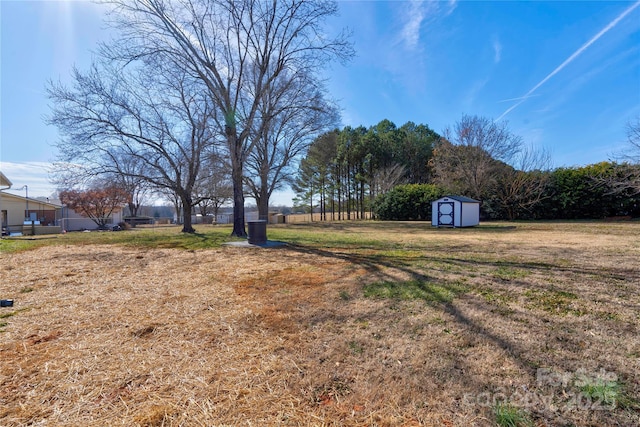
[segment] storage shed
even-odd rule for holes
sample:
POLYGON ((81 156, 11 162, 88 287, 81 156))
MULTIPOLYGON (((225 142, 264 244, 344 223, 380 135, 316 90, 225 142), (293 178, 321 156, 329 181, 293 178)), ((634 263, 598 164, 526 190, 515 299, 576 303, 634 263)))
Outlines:
POLYGON ((467 197, 455 196, 446 196, 432 202, 432 226, 441 227, 469 227, 479 225, 480 202, 476 200, 467 197))

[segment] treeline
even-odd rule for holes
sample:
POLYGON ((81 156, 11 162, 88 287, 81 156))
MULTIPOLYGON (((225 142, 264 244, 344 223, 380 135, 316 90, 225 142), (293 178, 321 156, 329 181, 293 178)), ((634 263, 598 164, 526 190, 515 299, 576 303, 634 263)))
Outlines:
POLYGON ((522 215, 523 218, 548 219, 597 219, 618 216, 625 216, 640 217, 640 195, 637 189, 632 185, 619 185, 626 183, 631 183, 640 179, 640 171, 638 167, 626 163, 602 162, 582 167, 559 168, 549 173, 548 183, 540 201, 529 215, 522 215))
POLYGON ((441 136, 425 125, 408 122, 399 128, 389 120, 384 120, 368 129, 362 126, 355 128, 347 127, 324 134, 312 143, 306 156, 300 163, 299 172, 292 187, 297 195, 295 202, 297 209, 320 210, 322 219, 354 219, 363 218, 366 211, 371 211, 376 197, 387 192, 400 183, 428 183, 431 176, 426 166, 433 154, 434 146, 441 136))
POLYGON ((359 219, 368 211, 379 219, 394 220, 430 220, 431 201, 447 194, 459 194, 481 200, 481 215, 483 219, 595 219, 616 216, 640 216, 640 190, 637 185, 640 174, 637 164, 606 162, 579 167, 551 168, 548 154, 526 146, 520 138, 510 133, 506 126, 481 117, 463 116, 462 120, 441 136, 423 124, 417 125, 411 122, 399 127, 387 119, 371 127, 345 128, 327 133, 315 140, 301 163, 294 187, 298 209, 320 211, 322 220, 359 219))

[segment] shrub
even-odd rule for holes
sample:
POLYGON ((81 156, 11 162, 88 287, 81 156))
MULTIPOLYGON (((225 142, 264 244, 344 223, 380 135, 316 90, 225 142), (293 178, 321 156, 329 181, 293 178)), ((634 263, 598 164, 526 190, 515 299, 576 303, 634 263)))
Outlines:
POLYGON ((396 186, 390 191, 376 198, 374 205, 374 213, 378 219, 385 220, 429 220, 431 217, 431 202, 446 195, 446 191, 441 187, 430 184, 406 184, 396 186))

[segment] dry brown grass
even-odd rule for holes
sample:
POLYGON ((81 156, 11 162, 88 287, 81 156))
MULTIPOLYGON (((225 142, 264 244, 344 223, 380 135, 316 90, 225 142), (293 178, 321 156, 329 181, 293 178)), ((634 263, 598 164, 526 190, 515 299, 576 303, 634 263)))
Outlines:
MULTIPOLYGON (((174 249, 141 249, 110 245, 44 247, 31 251, 0 255, 0 297, 13 297, 16 306, 0 310, 0 381, 0 425, 99 426, 341 425, 358 426, 493 426, 492 400, 503 398, 526 410, 537 425, 634 426, 639 425, 640 365, 640 223, 535 224, 493 225, 467 230, 434 230, 424 224, 372 224, 317 226, 320 231, 375 240, 376 245, 290 245, 276 250, 227 248, 190 251, 174 249), (597 408, 585 404, 578 380, 604 373, 622 388, 615 407, 597 408), (415 282, 424 285, 426 296, 416 299, 365 298, 367 285, 393 283, 401 286, 415 282)), ((315 226, 287 226, 273 232, 312 233, 315 226)))

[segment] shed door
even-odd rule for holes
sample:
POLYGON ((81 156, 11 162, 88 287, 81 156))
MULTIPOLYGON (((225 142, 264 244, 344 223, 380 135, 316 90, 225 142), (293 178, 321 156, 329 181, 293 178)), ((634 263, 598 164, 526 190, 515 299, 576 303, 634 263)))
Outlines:
POLYGON ((438 202, 438 226, 454 226, 454 202, 438 202))

